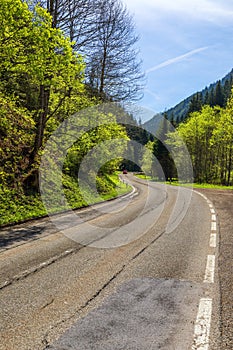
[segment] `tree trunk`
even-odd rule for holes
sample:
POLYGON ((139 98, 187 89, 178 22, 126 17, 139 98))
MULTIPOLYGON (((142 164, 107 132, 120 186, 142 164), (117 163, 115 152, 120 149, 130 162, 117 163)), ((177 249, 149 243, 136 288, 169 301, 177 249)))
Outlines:
POLYGON ((39 110, 37 123, 36 127, 34 144, 33 149, 30 156, 28 168, 28 175, 24 182, 24 186, 26 190, 30 189, 34 190, 39 191, 39 185, 38 162, 38 154, 41 149, 43 144, 43 140, 47 117, 48 117, 48 112, 50 92, 50 88, 43 85, 40 86, 39 103, 39 110))
POLYGON ((39 114, 36 129, 36 134, 35 138, 33 151, 31 157, 32 162, 35 162, 39 150, 40 150, 43 143, 43 139, 46 122, 48 114, 48 110, 50 93, 50 88, 47 88, 43 85, 40 86, 39 105, 39 114))
POLYGON ((106 49, 105 49, 103 54, 103 58, 102 63, 101 70, 100 87, 100 95, 103 99, 104 92, 104 88, 105 74, 106 64, 106 60, 107 56, 106 49))
POLYGON ((231 181, 231 177, 232 163, 232 147, 231 145, 229 152, 229 158, 227 170, 228 174, 227 179, 227 185, 229 186, 231 181))

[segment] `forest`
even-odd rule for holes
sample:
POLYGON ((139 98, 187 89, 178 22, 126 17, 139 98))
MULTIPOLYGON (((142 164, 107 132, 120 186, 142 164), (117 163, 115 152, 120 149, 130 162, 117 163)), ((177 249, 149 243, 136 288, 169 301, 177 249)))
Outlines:
MULTIPOLYGON (((233 121, 232 117, 233 113, 233 98, 230 97, 225 108, 218 106, 211 107, 210 105, 204 105, 200 111, 192 112, 185 122, 180 124, 178 128, 178 132, 185 142, 188 148, 189 153, 191 157, 194 171, 194 182, 201 183, 219 184, 227 186, 232 185, 233 165, 233 121)), ((174 148, 179 147, 176 143, 176 141, 173 134, 168 135, 174 148)))
MULTIPOLYGON (((191 111, 183 121, 177 124, 174 120, 164 122, 167 118, 166 113, 158 128, 159 139, 157 138, 147 143, 148 152, 145 152, 143 161, 148 173, 151 176, 158 179, 162 178, 166 181, 171 181, 178 180, 182 182, 182 179, 177 179, 177 170, 174 163, 173 154, 182 154, 183 141, 187 148, 191 159, 193 170, 193 182, 200 184, 212 184, 226 186, 232 186, 233 182, 233 90, 224 107, 220 107, 217 103, 214 107, 208 104, 198 105, 195 111, 191 111), (158 159, 163 169, 162 177, 158 170, 157 161, 158 159), (163 138, 163 142, 159 141, 163 138), (168 151, 172 148, 172 152, 168 151)), ((180 157, 179 166, 185 168, 184 159, 180 157)))
MULTIPOLYGON (((162 122, 158 129, 159 139, 145 130, 124 107, 124 103, 140 100, 145 82, 142 66, 137 47, 138 37, 136 33, 133 18, 120 0, 27 0, 1 0, 0 5, 0 205, 0 225, 46 215, 46 210, 40 197, 40 168, 46 145, 59 126, 75 115, 75 126, 81 133, 69 129, 71 144, 62 163, 62 175, 63 187, 66 198, 72 208, 82 207, 99 200, 92 194, 90 182, 95 177, 96 189, 103 199, 113 197, 128 190, 125 185, 120 184, 116 171, 126 168, 130 171, 145 171, 160 181, 172 181, 177 178, 177 170, 166 144, 178 153, 180 145, 175 133, 162 122), (88 159, 84 171, 84 198, 81 192, 78 180, 81 164, 84 158, 88 159), (111 140, 113 144, 110 148, 106 146, 92 159, 88 158, 90 152, 100 144, 111 140), (99 162, 107 158, 112 159, 102 164, 96 176, 87 164, 92 164, 93 159, 99 162), (156 172, 158 161, 162 169, 161 173, 156 172), (136 146, 129 145, 129 140, 135 140, 136 146), (123 156, 125 150, 130 156, 130 160, 123 156), (111 152, 115 153, 115 158, 111 158, 111 152)), ((194 94, 189 103, 188 112, 184 118, 170 118, 171 124, 186 143, 192 161, 195 182, 232 185, 232 175, 233 97, 230 93, 232 82, 227 81, 223 88, 220 82, 212 88, 212 93, 194 94)), ((64 205, 60 203, 55 190, 57 184, 55 176, 50 182, 50 199, 54 204, 53 211, 64 210, 64 205)), ((57 143, 54 147, 54 154, 60 164, 62 159, 57 143)), ((61 148, 68 141, 62 135, 59 141, 61 148)), ((168 118, 165 112, 164 119, 168 118)), ((52 165, 48 162, 48 168, 52 165)))
MULTIPOLYGON (((1 223, 13 222, 46 214, 40 197, 39 184, 39 168, 44 148, 50 137, 60 124, 77 112, 77 123, 80 128, 89 123, 89 129, 74 141, 67 153, 64 165, 63 178, 64 191, 71 206, 78 207, 87 205, 79 190, 77 175, 81 160, 95 146, 102 141, 112 139, 128 140, 127 130, 122 121, 137 125, 133 117, 124 111, 118 101, 126 101, 140 98, 144 79, 136 46, 138 38, 135 33, 134 24, 131 16, 121 1, 105 0, 94 1, 88 0, 62 0, 38 1, 2 0, 0 4, 0 19, 1 23, 0 34, 0 209, 1 223), (89 108, 94 108, 104 103, 116 103, 114 110, 103 110, 97 115, 92 114, 92 119, 84 113, 80 116, 78 112, 89 108)), ((116 187, 121 186, 115 173, 120 167, 122 159, 117 158, 101 168, 96 179, 97 190, 105 197, 117 195, 116 187)), ((122 141, 115 145, 115 149, 121 149, 122 141)), ((55 202, 57 196, 53 192, 55 202)), ((57 210, 63 209, 58 205, 57 210)), ((89 190, 87 182, 87 196, 89 190)), ((94 197, 89 201, 95 201, 94 197)))

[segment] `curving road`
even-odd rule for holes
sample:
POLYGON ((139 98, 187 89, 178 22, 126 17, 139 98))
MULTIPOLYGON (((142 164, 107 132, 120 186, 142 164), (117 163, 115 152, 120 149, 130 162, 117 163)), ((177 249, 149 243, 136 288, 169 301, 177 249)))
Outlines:
POLYGON ((124 177, 124 181, 130 182, 134 190, 130 195, 75 212, 52 217, 52 222, 48 219, 32 221, 25 224, 2 229, 0 233, 0 349, 5 350, 67 349, 90 350, 148 349, 213 350, 220 349, 220 307, 218 275, 218 221, 214 207, 206 198, 190 190, 146 182, 135 178, 129 174, 124 177))

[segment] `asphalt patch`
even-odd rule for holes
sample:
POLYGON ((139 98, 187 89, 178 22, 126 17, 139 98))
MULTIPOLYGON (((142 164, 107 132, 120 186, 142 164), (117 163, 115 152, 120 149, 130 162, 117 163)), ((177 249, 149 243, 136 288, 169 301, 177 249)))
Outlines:
POLYGON ((45 349, 56 350, 66 350, 70 349, 81 350, 154 350, 160 349, 173 350, 189 350, 192 344, 194 327, 200 295, 202 295, 203 291, 201 286, 190 282, 167 279, 158 279, 145 278, 130 280, 119 287, 116 292, 104 300, 102 305, 77 322, 52 345, 49 346, 45 349))

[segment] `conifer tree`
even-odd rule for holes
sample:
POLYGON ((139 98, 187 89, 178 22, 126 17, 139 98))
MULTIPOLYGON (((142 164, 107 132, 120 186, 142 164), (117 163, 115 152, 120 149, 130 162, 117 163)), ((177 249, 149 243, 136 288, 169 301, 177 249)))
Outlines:
POLYGON ((219 105, 217 106, 223 107, 224 105, 224 94, 223 89, 221 83, 221 81, 218 81, 215 88, 214 97, 214 105, 219 105))

